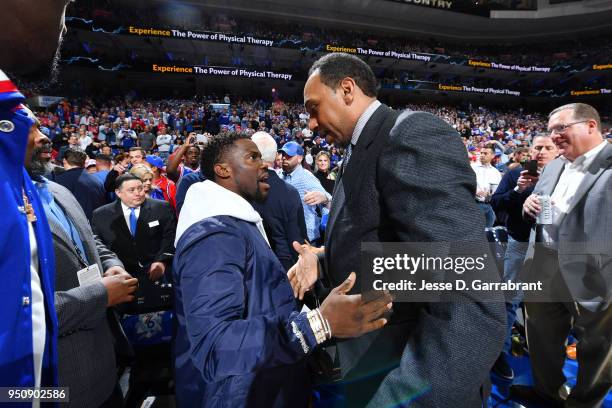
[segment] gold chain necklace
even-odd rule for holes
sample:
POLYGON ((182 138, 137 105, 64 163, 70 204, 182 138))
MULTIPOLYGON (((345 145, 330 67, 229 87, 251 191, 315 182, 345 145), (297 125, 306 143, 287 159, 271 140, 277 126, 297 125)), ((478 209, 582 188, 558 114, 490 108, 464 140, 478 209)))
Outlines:
POLYGON ((33 207, 29 201, 25 191, 22 191, 24 204, 23 210, 27 217, 28 222, 32 223, 38 220, 37 219, 37 218, 33 207))

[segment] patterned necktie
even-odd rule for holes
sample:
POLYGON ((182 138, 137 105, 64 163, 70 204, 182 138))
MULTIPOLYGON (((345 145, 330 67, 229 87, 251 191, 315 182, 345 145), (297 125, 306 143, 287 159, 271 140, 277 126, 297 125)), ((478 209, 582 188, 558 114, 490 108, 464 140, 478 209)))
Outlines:
POLYGON ((341 172, 340 176, 344 176, 343 175, 346 170, 347 165, 351 155, 352 153, 353 145, 351 142, 347 148, 345 152, 345 155, 342 162, 341 168, 341 172))
POLYGON ((284 171, 283 172, 283 179, 286 180, 290 179, 291 178, 291 174, 284 171))
POLYGON ((352 143, 347 147, 344 160, 343 165, 345 167, 345 169, 348 164, 350 157, 352 153, 353 148, 353 144, 352 143))
POLYGON ((129 218, 130 224, 130 231, 132 236, 135 237, 137 224, 137 218, 135 212, 136 208, 130 208, 130 214, 129 218))

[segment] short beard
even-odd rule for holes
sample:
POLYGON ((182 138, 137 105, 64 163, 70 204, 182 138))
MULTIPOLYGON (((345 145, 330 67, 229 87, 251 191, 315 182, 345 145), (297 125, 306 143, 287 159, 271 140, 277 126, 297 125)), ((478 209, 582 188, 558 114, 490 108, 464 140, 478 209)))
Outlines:
POLYGON ((36 89, 38 93, 46 90, 57 84, 59 75, 59 63, 61 59, 61 45, 63 41, 63 37, 61 37, 58 42, 58 46, 51 60, 46 64, 41 64, 34 70, 27 73, 18 75, 16 76, 19 80, 27 83, 28 87, 36 89))
MULTIPOLYGON (((240 191, 242 191, 239 195, 246 200, 250 202, 254 202, 259 203, 265 202, 266 198, 262 193, 260 189, 260 182, 261 181, 257 180, 256 190, 255 190, 254 194, 251 194, 246 191, 246 189, 240 191)), ((241 188, 241 180, 238 176, 235 181, 238 188, 241 188)))
POLYGON ((266 201, 267 196, 264 196, 261 191, 260 187, 260 183, 261 182, 257 181, 257 189, 253 198, 252 197, 252 201, 258 203, 262 203, 266 201))
POLYGON ((48 162, 43 161, 40 159, 40 155, 43 149, 39 147, 33 150, 32 154, 32 158, 27 168, 28 174, 33 178, 39 178, 43 176, 49 175, 53 170, 53 166, 50 161, 48 162))

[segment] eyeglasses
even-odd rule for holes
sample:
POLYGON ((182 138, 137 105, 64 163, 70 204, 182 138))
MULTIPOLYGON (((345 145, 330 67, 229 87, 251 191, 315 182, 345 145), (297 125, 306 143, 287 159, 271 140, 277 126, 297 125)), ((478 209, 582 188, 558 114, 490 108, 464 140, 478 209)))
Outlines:
POLYGON ((548 129, 548 131, 552 134, 559 134, 563 133, 572 126, 576 124, 588 122, 590 120, 581 120, 583 121, 578 121, 567 124, 564 124, 558 125, 548 129))

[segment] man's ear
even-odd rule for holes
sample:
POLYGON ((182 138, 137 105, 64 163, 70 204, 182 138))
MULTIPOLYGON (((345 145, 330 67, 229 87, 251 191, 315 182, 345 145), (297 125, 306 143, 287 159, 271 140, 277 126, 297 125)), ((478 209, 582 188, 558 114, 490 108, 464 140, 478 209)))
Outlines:
POLYGON ((342 97, 346 105, 351 105, 354 99, 355 95, 356 85, 353 79, 349 77, 345 77, 340 83, 339 89, 342 93, 342 97))
POLYGON ((232 173, 231 168, 226 164, 228 163, 218 163, 214 165, 214 171, 217 177, 221 178, 222 179, 226 179, 230 177, 232 173))

